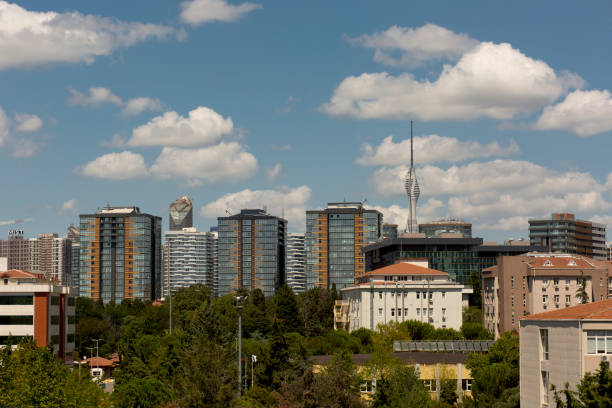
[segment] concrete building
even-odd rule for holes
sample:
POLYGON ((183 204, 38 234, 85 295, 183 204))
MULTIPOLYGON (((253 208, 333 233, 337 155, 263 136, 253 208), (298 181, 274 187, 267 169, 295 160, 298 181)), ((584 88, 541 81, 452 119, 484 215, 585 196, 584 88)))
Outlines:
POLYGON ((39 347, 52 346, 54 354, 62 360, 71 363, 74 357, 75 329, 76 320, 75 315, 75 299, 69 287, 60 285, 54 280, 46 279, 43 275, 17 270, 11 270, 4 272, 0 272, 0 345, 6 345, 10 338, 13 342, 17 342, 25 337, 33 337, 39 347))
POLYGON ((67 228, 67 237, 71 242, 71 265, 72 281, 71 286, 74 292, 75 296, 79 297, 80 277, 80 240, 79 231, 78 227, 77 227, 72 224, 67 228))
POLYGON ((33 273, 42 274, 47 277, 58 281, 61 285, 72 286, 73 279, 72 272, 72 241, 67 238, 60 238, 56 233, 48 233, 44 234, 39 234, 37 238, 29 238, 29 266, 27 270, 33 273))
POLYGON ((563 389, 566 382, 573 391, 586 373, 598 370, 601 361, 608 361, 612 352, 612 299, 605 300, 527 316, 520 318, 520 406, 524 408, 553 407, 554 399, 549 386, 554 385, 559 389, 563 389))
POLYGON ((582 276, 586 277, 586 291, 590 301, 607 299, 609 295, 610 273, 612 269, 611 263, 577 255, 565 254, 547 254, 543 253, 517 256, 503 256, 498 259, 498 265, 483 270, 482 279, 482 301, 483 323, 486 328, 497 337, 506 331, 519 330, 519 319, 523 316, 575 306, 581 302, 577 295, 582 283, 582 276))
POLYGON ((193 204, 190 198, 185 196, 179 198, 169 205, 169 231, 182 231, 183 228, 188 228, 193 227, 193 204))
POLYGON ((582 220, 575 219, 574 214, 568 213, 553 213, 550 219, 529 219, 529 237, 532 244, 546 247, 548 252, 578 254, 602 260, 607 260, 606 241, 606 225, 582 220))
POLYGON ((472 293, 471 288, 448 280, 448 273, 427 268, 425 261, 418 264, 403 262, 369 272, 357 278, 356 284, 342 289, 342 301, 346 303, 345 321, 347 330, 352 331, 364 327, 374 331, 378 324, 393 321, 417 320, 431 324, 438 328, 451 328, 459 331, 462 324, 462 309, 468 306, 468 295, 472 293))
POLYGON ((218 250, 219 254, 219 297, 232 292, 242 287, 250 291, 260 288, 266 296, 273 295, 278 288, 285 283, 285 253, 287 220, 267 214, 265 210, 259 209, 244 209, 238 214, 218 218, 219 238, 218 250))
POLYGON ((340 202, 336 203, 328 203, 327 208, 323 210, 310 210, 306 212, 306 227, 305 242, 306 264, 306 285, 308 290, 314 287, 330 288, 334 285, 339 289, 354 284, 355 278, 366 272, 362 250, 365 245, 379 241, 382 233, 382 214, 376 210, 364 208, 362 202, 340 202))
POLYGON ((427 223, 419 224, 419 233, 424 233, 427 238, 437 237, 441 234, 449 234, 447 233, 458 234, 464 238, 472 238, 472 224, 459 219, 445 219, 441 220, 433 221, 427 223))
POLYGON ((24 230, 9 230, 7 240, 0 240, 0 257, 7 257, 8 269, 28 270, 29 266, 29 241, 24 238, 24 230))
POLYGON ((96 300, 119 303, 125 299, 155 300, 161 296, 161 218, 153 215, 141 213, 139 207, 113 207, 107 206, 97 213, 80 215, 80 295, 96 300))
POLYGON ((483 269, 496 265, 497 257, 503 255, 517 255, 537 251, 544 251, 543 247, 524 245, 502 245, 492 242, 483 242, 483 238, 463 238, 457 235, 431 238, 426 238, 423 233, 422 237, 405 236, 394 239, 388 239, 363 247, 366 272, 382 267, 392 265, 398 262, 427 259, 430 268, 449 273, 450 279, 466 285, 472 271, 476 271, 480 274, 483 269))
POLYGON ((215 260, 216 234, 208 232, 200 232, 195 227, 184 228, 180 231, 166 231, 164 250, 164 267, 162 295, 168 297, 168 290, 174 292, 180 288, 185 288, 198 283, 209 286, 214 297, 215 277, 215 260))
POLYGON ((304 234, 288 233, 287 238, 285 262, 286 280, 289 287, 297 294, 304 292, 306 288, 305 259, 304 242, 304 234))

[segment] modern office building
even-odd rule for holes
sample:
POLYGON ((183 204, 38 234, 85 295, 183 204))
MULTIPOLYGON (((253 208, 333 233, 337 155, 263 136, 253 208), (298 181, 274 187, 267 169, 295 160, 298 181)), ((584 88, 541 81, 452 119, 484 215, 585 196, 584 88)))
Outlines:
POLYGON ((612 270, 612 263, 572 254, 556 254, 544 253, 498 257, 498 265, 482 270, 482 302, 483 324, 496 338, 506 331, 519 331, 519 320, 522 316, 562 309, 579 304, 581 300, 577 295, 582 283, 582 275, 586 280, 585 288, 590 302, 609 298, 609 281, 612 270))
POLYGON ((152 300, 161 297, 161 218, 141 212, 138 207, 114 207, 108 206, 94 213, 80 215, 80 295, 97 300, 120 303, 124 299, 152 300))
POLYGON ((396 224, 390 224, 384 223, 383 226, 383 232, 382 234, 383 238, 397 238, 398 236, 398 225, 396 224))
POLYGON ((407 320, 416 320, 434 325, 437 328, 449 328, 461 330, 463 308, 468 306, 468 295, 472 293, 472 288, 449 280, 448 273, 431 269, 426 266, 428 262, 401 262, 396 264, 371 271, 357 278, 356 284, 342 289, 342 302, 347 302, 346 315, 347 330, 352 331, 363 327, 374 331, 380 323, 385 324, 391 321, 400 322, 407 320))
POLYGON ((197 284, 203 284, 210 287, 213 294, 215 285, 215 255, 216 237, 214 233, 198 231, 194 226, 177 231, 166 231, 164 250, 164 268, 162 293, 164 297, 168 296, 168 289, 173 293, 180 288, 185 288, 197 284))
POLYGON ((71 286, 73 278, 72 275, 72 241, 67 238, 60 238, 56 233, 47 233, 43 234, 39 234, 37 238, 29 238, 29 266, 27 270, 32 273, 41 274, 48 278, 58 281, 60 285, 71 286))
POLYGON ((575 218, 574 214, 566 213, 553 213, 550 219, 529 219, 529 237, 532 244, 538 245, 546 247, 548 252, 569 253, 577 254, 602 260, 607 260, 606 239, 606 225, 583 220, 579 220, 575 218))
POLYGON ((232 292, 240 288, 244 288, 250 291, 260 288, 266 296, 273 295, 278 288, 285 283, 285 253, 287 220, 269 214, 263 209, 244 209, 238 214, 218 218, 218 226, 219 238, 218 242, 219 274, 219 297, 232 292))
POLYGON ((182 231, 183 228, 188 228, 193 227, 193 204, 190 198, 185 196, 179 198, 169 205, 169 231, 182 231))
POLYGON ((598 370, 601 362, 608 362, 612 351, 612 299, 599 301, 522 317, 520 319, 520 406, 526 408, 552 407, 554 403, 554 396, 550 386, 555 385, 558 390, 563 390, 566 383, 571 391, 576 391, 578 384, 587 372, 593 373, 598 370))
POLYGON ((75 296, 79 297, 80 275, 80 243, 79 228, 71 224, 67 229, 67 237, 71 242, 71 257, 72 281, 71 286, 75 296))
POLYGON ((296 294, 303 293, 306 289, 305 259, 304 242, 304 234, 288 233, 287 237, 285 263, 286 278, 287 284, 296 294))
POLYGON ((354 284, 356 277, 366 272, 362 248, 367 245, 380 240, 382 233, 382 214, 376 210, 364 208, 362 202, 339 202, 337 203, 328 203, 327 208, 323 210, 310 210, 306 212, 306 226, 305 241, 307 290, 314 287, 330 288, 334 285, 339 289, 354 284))
POLYGON ((70 363, 79 356, 73 355, 75 340, 75 298, 69 287, 60 285, 56 281, 47 279, 42 275, 18 270, 11 270, 0 273, 0 345, 6 345, 10 337, 13 342, 17 342, 25 337, 33 337, 39 347, 52 346, 54 355, 63 361, 70 363))
POLYGON ((429 267, 448 273, 450 279, 466 285, 472 270, 480 273, 485 268, 496 265, 497 257, 503 255, 517 255, 537 251, 545 251, 543 247, 528 245, 500 245, 488 242, 484 243, 482 238, 468 238, 454 237, 436 238, 414 237, 402 237, 395 239, 389 239, 363 247, 366 271, 388 266, 402 261, 419 260, 427 260, 429 267))
POLYGON ((28 270, 29 266, 29 241, 24 238, 24 230, 9 230, 7 240, 0 240, 0 257, 7 257, 8 269, 28 270))
POLYGON ((424 233, 427 238, 437 237, 446 234, 459 234, 464 238, 472 238, 472 224, 459 219, 445 219, 441 220, 433 221, 427 223, 419 224, 419 232, 424 233))

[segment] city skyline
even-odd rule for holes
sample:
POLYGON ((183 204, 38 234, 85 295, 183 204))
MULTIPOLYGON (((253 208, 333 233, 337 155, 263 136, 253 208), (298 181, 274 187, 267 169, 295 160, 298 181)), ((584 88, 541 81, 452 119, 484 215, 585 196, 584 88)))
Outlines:
POLYGON ((610 224, 612 177, 607 163, 612 112, 611 81, 606 70, 612 57, 603 51, 612 30, 605 20, 612 6, 605 2, 593 2, 588 9, 569 2, 517 3, 493 6, 479 1, 468 7, 450 2, 379 5, 361 2, 347 12, 346 3, 312 2, 298 10, 291 4, 211 0, 222 14, 198 12, 197 3, 136 2, 130 9, 65 0, 52 3, 33 1, 0 2, 0 20, 23 24, 0 24, 0 87, 0 151, 6 191, 21 198, 0 204, 0 236, 15 228, 25 230, 27 238, 50 232, 61 233, 83 213, 90 213, 108 203, 115 206, 138 205, 144 212, 163 216, 165 229, 169 202, 186 194, 194 200, 194 225, 206 232, 225 211, 267 207, 270 214, 287 217, 289 231, 304 232, 306 210, 324 208, 326 202, 367 200, 367 207, 383 212, 385 222, 404 226, 409 212, 401 179, 408 172, 409 120, 415 120, 415 166, 420 185, 419 222, 457 216, 473 224, 473 235, 497 241, 528 236, 527 218, 545 217, 554 212, 571 212, 586 220, 610 224), (69 40, 46 41, 42 38, 24 36, 19 27, 45 31, 53 39, 72 29, 82 34, 69 40))

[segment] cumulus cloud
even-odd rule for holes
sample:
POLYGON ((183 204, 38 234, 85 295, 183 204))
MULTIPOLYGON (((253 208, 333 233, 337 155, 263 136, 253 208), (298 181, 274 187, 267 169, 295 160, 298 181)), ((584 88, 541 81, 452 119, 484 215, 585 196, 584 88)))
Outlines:
POLYGON ((540 130, 568 130, 582 137, 586 137, 612 130, 612 96, 608 90, 591 90, 587 91, 577 90, 567 95, 565 99, 557 104, 545 108, 533 127, 540 130))
POLYGON ((184 180, 193 185, 204 183, 214 183, 222 181, 237 181, 244 180, 252 176, 257 170, 257 160, 253 155, 244 150, 243 146, 236 142, 223 142, 216 145, 203 148, 187 149, 172 147, 165 147, 150 169, 151 175, 163 179, 175 178, 184 180))
POLYGON ((366 73, 345 78, 334 91, 329 103, 322 106, 323 110, 332 116, 346 116, 360 118, 389 118, 402 119, 410 116, 424 121, 439 120, 469 120, 480 118, 509 119, 521 114, 531 113, 554 101, 570 89, 583 86, 584 82, 578 75, 566 73, 557 73, 544 62, 530 58, 506 43, 498 44, 483 42, 464 54, 455 66, 445 65, 436 81, 418 80, 409 72, 396 76, 385 73, 366 73))
MULTIPOLYGON (((402 231, 405 229, 409 211, 408 207, 401 207, 398 205, 392 205, 387 207, 375 205, 368 207, 380 211, 383 215, 383 222, 398 225, 398 231, 402 231)), ((443 202, 434 198, 429 198, 428 200, 420 204, 417 208, 417 215, 419 223, 442 218, 444 214, 445 207, 443 202)))
POLYGON ((124 151, 119 153, 112 153, 101 156, 92 161, 85 164, 77 171, 86 176, 103 179, 124 180, 135 178, 144 177, 148 174, 144 159, 142 155, 128 151, 124 151))
MULTIPOLYGON (((434 135, 414 137, 415 163, 458 162, 476 158, 487 158, 511 155, 519 152, 519 146, 512 139, 507 147, 503 147, 497 142, 492 142, 484 145, 475 141, 461 141, 456 138, 434 135)), ((375 165, 390 166, 404 164, 410 162, 410 139, 405 139, 398 143, 393 143, 393 136, 387 136, 377 147, 364 143, 361 148, 363 155, 355 160, 359 165, 375 165)))
POLYGON ((233 213, 238 213, 241 209, 250 208, 267 208, 268 213, 278 216, 284 216, 288 221, 288 226, 290 230, 303 232, 305 229, 305 212, 312 193, 311 189, 305 185, 292 189, 272 190, 252 190, 248 189, 233 193, 227 194, 212 202, 200 208, 200 216, 204 218, 215 219, 220 216, 226 216, 226 209, 233 213))
POLYGON ((91 15, 85 15, 78 12, 68 12, 60 13, 52 11, 41 12, 28 10, 18 5, 0 0, 0 70, 10 68, 64 62, 79 62, 92 63, 97 56, 106 56, 112 54, 116 49, 125 48, 150 39, 161 39, 173 36, 182 37, 185 33, 166 26, 133 22, 125 22, 113 18, 91 15))
POLYGON ((37 115, 24 113, 15 113, 14 116, 17 123, 16 130, 23 132, 33 132, 37 131, 41 129, 43 125, 42 121, 37 115))
POLYGON ((231 134, 233 127, 233 123, 230 117, 224 118, 212 109, 205 107, 199 107, 189 112, 187 117, 180 116, 176 111, 167 112, 154 118, 149 122, 134 129, 128 144, 132 146, 172 146, 185 147, 210 145, 219 141, 223 136, 231 134))
POLYGON ((259 4, 247 2, 235 5, 230 4, 225 0, 193 0, 189 1, 185 1, 181 3, 181 20, 192 25, 200 25, 204 23, 217 21, 226 22, 232 22, 238 20, 251 11, 262 8, 259 4))
POLYGON ((69 88, 70 96, 68 102, 73 105, 90 106, 99 106, 106 103, 110 103, 119 106, 123 106, 123 100, 109 89, 104 87, 90 87, 88 94, 84 94, 77 90, 69 88))
POLYGON ((39 142, 29 139, 17 137, 10 137, 10 144, 12 148, 12 156, 16 158, 29 158, 34 156, 40 151, 43 146, 42 142, 39 142))
POLYGON ((471 38, 466 34, 459 34, 440 26, 429 23, 417 28, 403 27, 395 25, 383 31, 372 34, 365 34, 349 40, 351 43, 375 50, 374 59, 375 61, 394 66, 404 65, 409 66, 417 66, 429 60, 455 60, 478 44, 477 40, 471 38))
POLYGON ((282 165, 278 162, 275 166, 266 170, 266 176, 267 180, 271 183, 275 181, 280 176, 282 168, 282 165))
POLYGON ((127 117, 132 116, 136 116, 147 110, 154 111, 158 111, 162 109, 162 105, 159 99, 150 98, 146 97, 136 97, 138 98, 133 98, 127 101, 122 111, 122 115, 127 117))
POLYGON ((62 204, 61 209, 65 211, 72 211, 76 210, 77 204, 77 203, 76 199, 71 199, 66 201, 62 204))

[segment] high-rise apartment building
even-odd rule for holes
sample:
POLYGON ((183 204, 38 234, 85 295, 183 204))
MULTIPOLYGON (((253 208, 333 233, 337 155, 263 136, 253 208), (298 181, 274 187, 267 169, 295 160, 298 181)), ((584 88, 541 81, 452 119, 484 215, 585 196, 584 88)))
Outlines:
POLYGON ((396 224, 390 224, 384 223, 383 226, 383 238, 397 238, 398 236, 398 225, 396 224))
POLYGON ((9 230, 8 236, 8 240, 0 240, 0 257, 7 257, 7 266, 8 270, 14 269, 27 271, 29 267, 29 241, 24 238, 24 230, 9 230))
POLYGON ((195 227, 184 228, 180 231, 167 231, 164 249, 164 273, 162 278, 163 284, 162 292, 164 297, 168 295, 168 289, 172 293, 179 289, 200 283, 210 287, 213 295, 215 287, 215 270, 216 256, 215 251, 217 237, 215 233, 209 232, 200 232, 195 227))
POLYGON ((306 264, 306 280, 307 290, 314 287, 331 288, 335 283, 337 290, 354 284, 355 278, 365 272, 364 256, 362 252, 363 247, 380 239, 382 232, 382 215, 378 210, 364 209, 362 202, 341 202, 337 203, 329 203, 325 210, 310 210, 306 212, 306 227, 305 242, 306 264))
POLYGON ((287 220, 267 214, 265 210, 257 209, 244 209, 238 214, 218 218, 218 225, 219 239, 218 243, 219 271, 219 297, 230 293, 242 287, 250 291, 258 288, 262 290, 266 296, 273 295, 278 287, 285 283, 285 252, 287 220))
POLYGON ((79 289, 80 281, 79 277, 80 265, 80 243, 79 228, 71 224, 67 229, 67 237, 71 242, 71 256, 72 282, 71 286, 73 291, 78 298, 79 295, 79 289))
POLYGON ((603 260, 607 259, 606 246, 606 225, 582 220, 575 219, 574 214, 566 213, 553 213, 550 219, 529 219, 529 237, 532 244, 540 245, 545 247, 551 252, 579 254, 597 259, 603 260))
POLYGON ((189 228, 193 226, 193 204, 190 198, 186 196, 183 196, 169 205, 169 231, 180 231, 184 228, 189 228))
POLYGON ((445 234, 459 234, 464 238, 472 238, 472 224, 459 219, 444 219, 421 224, 419 224, 419 232, 424 233, 426 238, 441 236, 445 234))
POLYGON ((139 207, 113 207, 107 206, 97 213, 80 215, 80 295, 106 302, 120 302, 125 299, 153 300, 161 296, 161 218, 153 215, 141 213, 139 207))
POLYGON ((287 285, 297 294, 304 292, 306 288, 305 259, 304 242, 304 234, 290 233, 287 236, 286 250, 285 265, 287 285))
POLYGON ((39 234, 38 238, 33 238, 29 239, 29 250, 30 250, 28 271, 34 273, 41 274, 48 278, 58 281, 61 285, 72 286, 72 241, 67 238, 60 238, 56 233, 46 233, 44 234, 39 234))

